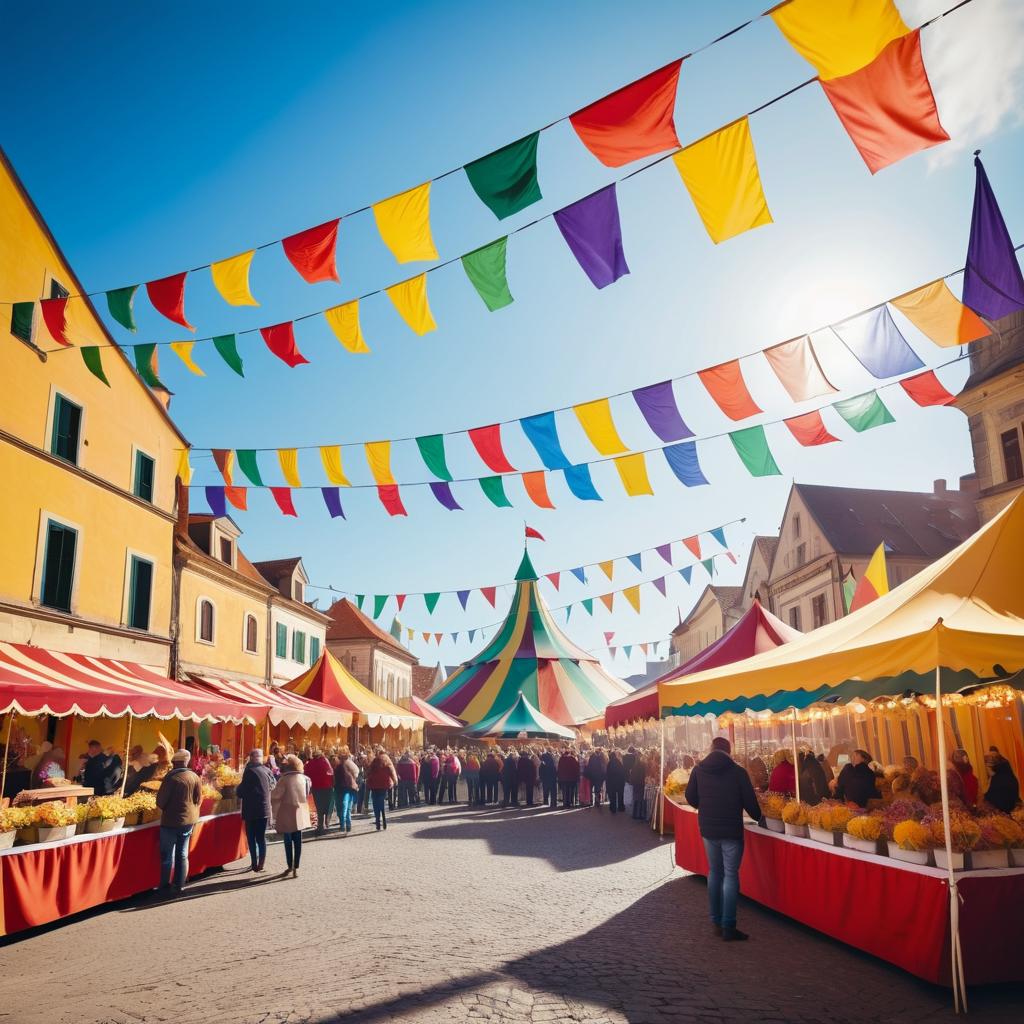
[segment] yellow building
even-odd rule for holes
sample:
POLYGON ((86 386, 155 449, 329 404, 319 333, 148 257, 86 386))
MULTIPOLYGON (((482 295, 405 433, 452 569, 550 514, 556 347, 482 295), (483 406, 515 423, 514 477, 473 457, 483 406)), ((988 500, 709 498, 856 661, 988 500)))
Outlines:
POLYGON ((147 389, 117 346, 99 349, 109 387, 88 370, 78 345, 112 346, 113 342, 41 216, 4 155, 0 152, 0 299, 0 387, 0 640, 138 662, 166 672, 169 665, 175 488, 178 451, 186 444, 157 395, 147 389), (71 294, 67 309, 68 335, 76 347, 65 349, 49 336, 37 300, 71 294))

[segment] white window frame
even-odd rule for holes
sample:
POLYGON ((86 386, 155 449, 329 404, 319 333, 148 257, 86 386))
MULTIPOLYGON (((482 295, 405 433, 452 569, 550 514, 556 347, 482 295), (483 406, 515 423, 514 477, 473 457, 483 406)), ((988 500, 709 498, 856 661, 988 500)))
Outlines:
POLYGON ((58 458, 51 449, 56 398, 58 395, 79 407, 81 411, 78 448, 75 463, 65 463, 81 469, 87 469, 85 457, 87 448, 86 439, 87 405, 84 401, 64 388, 51 384, 49 390, 47 410, 41 449, 54 458, 58 458))
POLYGON ((251 612, 246 612, 243 614, 242 627, 242 649, 244 653, 254 656, 258 656, 259 652, 259 621, 256 615, 251 612), (256 624, 256 649, 249 649, 247 645, 248 633, 248 622, 251 618, 256 624))
POLYGON ((216 646, 216 642, 218 619, 218 612, 216 603, 209 595, 199 595, 196 600, 195 611, 195 641, 206 646, 216 646), (201 637, 202 623, 201 605, 204 600, 210 603, 213 610, 212 622, 213 626, 211 640, 207 640, 201 637))
MULTIPOLYGON (((85 533, 84 528, 78 523, 44 509, 40 509, 32 598, 33 604, 41 607, 50 608, 42 604, 43 570, 46 549, 47 525, 49 521, 76 531, 77 536, 71 589, 70 610, 63 614, 77 614, 77 602, 79 578, 82 559, 82 552, 85 533)), ((61 613, 61 609, 50 609, 61 613)))
POLYGON ((126 628, 134 629, 139 632, 152 633, 153 605, 153 599, 156 587, 157 568, 159 563, 156 557, 148 553, 135 549, 127 548, 125 558, 124 582, 123 587, 121 624, 126 628), (152 567, 149 601, 150 605, 150 624, 144 631, 129 625, 131 568, 131 561, 133 557, 149 563, 152 567))
MULTIPOLYGON (((157 507, 157 472, 158 462, 157 458, 153 453, 138 446, 133 443, 131 447, 131 458, 127 491, 136 497, 140 497, 134 491, 136 456, 140 454, 150 459, 153 464, 153 496, 147 503, 157 507)), ((147 499, 139 498, 139 500, 146 501, 147 499)))

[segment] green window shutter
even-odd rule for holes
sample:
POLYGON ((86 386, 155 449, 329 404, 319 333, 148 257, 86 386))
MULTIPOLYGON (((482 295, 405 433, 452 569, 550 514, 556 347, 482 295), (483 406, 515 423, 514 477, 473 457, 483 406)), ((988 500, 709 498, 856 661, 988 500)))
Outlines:
POLYGON ((297 630, 293 633, 292 654, 292 660, 303 664, 305 660, 305 646, 306 634, 297 630))
POLYGON ((131 560, 129 590, 129 616, 128 625, 133 628, 148 631, 150 623, 151 601, 153 573, 153 563, 132 555, 131 560))
POLYGON ((43 566, 43 583, 40 597, 43 605, 65 611, 70 611, 74 576, 74 569, 77 541, 77 531, 52 521, 48 521, 43 566))
POLYGON ((315 664, 319 659, 321 650, 319 637, 314 636, 310 638, 310 664, 315 664))
POLYGON ((281 623, 276 624, 276 656, 280 658, 286 658, 288 653, 287 648, 287 627, 281 623))
POLYGON ((133 484, 133 493, 138 497, 148 502, 153 502, 154 460, 144 453, 137 451, 135 457, 135 468, 133 484))
POLYGON ((77 465, 81 419, 81 408, 59 394, 55 396, 51 440, 51 454, 77 465))

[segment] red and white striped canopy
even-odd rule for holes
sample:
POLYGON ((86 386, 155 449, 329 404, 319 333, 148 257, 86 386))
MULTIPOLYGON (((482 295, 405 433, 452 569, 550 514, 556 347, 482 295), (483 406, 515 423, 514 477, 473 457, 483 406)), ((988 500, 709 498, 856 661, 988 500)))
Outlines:
POLYGON ((296 726, 306 729, 323 726, 330 728, 348 728, 352 722, 352 713, 320 703, 283 689, 272 690, 257 683, 189 673, 197 685, 215 694, 246 706, 252 716, 258 721, 268 719, 272 725, 283 724, 290 728, 296 726))
POLYGON ((166 720, 219 721, 239 723, 251 715, 244 705, 175 681, 137 663, 47 650, 33 646, 0 642, 0 714, 12 711, 26 715, 47 714, 62 717, 75 714, 87 717, 151 716, 166 720))
POLYGON ((461 729, 465 727, 465 722, 437 708, 416 696, 410 695, 410 710, 424 718, 427 724, 446 728, 461 729))

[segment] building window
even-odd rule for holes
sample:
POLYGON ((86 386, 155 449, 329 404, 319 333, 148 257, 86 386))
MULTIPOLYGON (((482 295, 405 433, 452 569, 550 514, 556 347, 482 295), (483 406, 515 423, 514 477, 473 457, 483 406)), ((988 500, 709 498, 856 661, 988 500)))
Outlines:
POLYGON ((153 458, 140 451, 136 451, 133 478, 133 492, 135 496, 152 504, 153 498, 154 476, 155 463, 153 458))
POLYGON ((276 643, 275 648, 275 653, 278 658, 286 658, 288 651, 288 633, 286 625, 282 623, 276 624, 275 639, 276 643))
POLYGON ((64 287, 55 279, 51 279, 50 292, 50 299, 60 299, 69 297, 69 291, 64 287))
POLYGON ((132 555, 129 562, 128 597, 128 606, 127 625, 131 628, 148 631, 150 623, 153 575, 153 563, 148 560, 132 555))
POLYGON ((245 620, 245 635, 244 640, 245 646, 245 650, 250 653, 256 653, 258 649, 257 620, 254 615, 248 614, 245 620))
POLYGON ((292 641, 292 660, 301 664, 305 662, 306 636, 303 632, 297 630, 293 632, 292 641))
POLYGON ((795 514, 793 520, 793 533, 794 537, 799 538, 801 535, 801 519, 799 514, 795 514))
POLYGON ((33 334, 35 302, 18 302, 12 304, 12 313, 10 330, 12 335, 25 342, 31 342, 33 334))
POLYGON ((212 601, 205 599, 201 599, 199 603, 199 640, 210 643, 214 643, 215 617, 215 610, 212 601))
POLYGON ((825 595, 816 595, 812 600, 813 627, 817 628, 827 623, 828 620, 825 595))
POLYGON ((806 543, 801 543, 797 545, 795 554, 796 560, 796 566, 799 567, 803 565, 806 561, 806 543))
POLYGON ((1015 481, 1024 478, 1024 463, 1022 459, 1021 449, 1017 430, 1015 429, 1002 433, 1001 442, 1004 466, 1007 482, 1015 481))
POLYGON ((61 395, 56 393, 54 399, 50 454, 77 466, 81 425, 82 408, 61 395))
POLYGON ((231 565, 233 558, 233 544, 230 538, 221 537, 219 540, 219 554, 220 560, 226 564, 231 565))
POLYGON ((321 651, 321 642, 319 637, 315 636, 310 636, 310 664, 315 664, 319 659, 321 651))
POLYGON ((794 606, 789 609, 789 623, 792 628, 799 630, 801 627, 801 615, 799 606, 794 606))
POLYGON ((76 530, 51 520, 47 520, 40 599, 42 605, 67 612, 71 611, 77 543, 78 535, 76 530))
POLYGON ((303 598, 303 586, 301 580, 295 580, 293 584, 294 599, 299 602, 302 602, 303 598))

